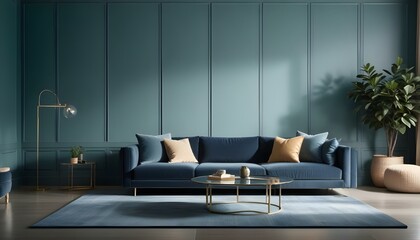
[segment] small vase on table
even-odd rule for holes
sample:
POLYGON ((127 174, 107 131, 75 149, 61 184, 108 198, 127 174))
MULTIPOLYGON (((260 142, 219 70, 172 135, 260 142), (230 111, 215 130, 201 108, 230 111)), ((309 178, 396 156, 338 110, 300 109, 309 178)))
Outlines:
POLYGON ((248 167, 244 166, 242 166, 240 172, 241 179, 242 178, 249 178, 250 174, 250 169, 248 167))

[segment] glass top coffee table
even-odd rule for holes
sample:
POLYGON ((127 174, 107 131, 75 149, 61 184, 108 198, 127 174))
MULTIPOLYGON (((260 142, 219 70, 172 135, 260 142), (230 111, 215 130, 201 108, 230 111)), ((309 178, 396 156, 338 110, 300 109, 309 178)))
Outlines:
POLYGON ((257 176, 253 176, 246 178, 235 177, 235 180, 209 180, 207 176, 199 176, 191 179, 193 182, 206 185, 206 205, 207 209, 211 212, 217 213, 232 214, 244 213, 271 214, 280 212, 282 208, 281 203, 281 185, 289 183, 293 181, 293 179, 284 177, 278 178, 279 177, 257 176), (265 201, 240 201, 239 196, 239 187, 265 187, 266 191, 265 201), (219 186, 236 187, 236 201, 232 202, 221 202, 213 203, 213 195, 212 190, 214 186, 219 186), (259 204, 266 205, 266 211, 255 209, 249 209, 245 208, 229 210, 229 208, 222 208, 216 207, 221 205, 240 204, 240 203, 253 204, 259 204), (273 186, 278 186, 279 193, 278 200, 278 204, 271 201, 272 193, 273 186))

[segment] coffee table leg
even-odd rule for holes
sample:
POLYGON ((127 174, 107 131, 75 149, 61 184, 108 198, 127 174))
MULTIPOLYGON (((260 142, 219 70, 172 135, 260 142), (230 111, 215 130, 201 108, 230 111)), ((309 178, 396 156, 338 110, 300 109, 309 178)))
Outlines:
POLYGON ((266 212, 270 213, 271 211, 270 212, 271 207, 270 209, 271 203, 271 188, 272 190, 271 185, 269 185, 269 189, 268 202, 268 211, 266 212))
POLYGON ((268 203, 268 185, 266 185, 266 198, 265 203, 268 203))
MULTIPOLYGON (((210 185, 208 185, 208 206, 212 206, 212 186, 210 185)), ((206 200, 207 202, 207 197, 206 200)))
POLYGON ((208 200, 209 196, 209 185, 206 185, 206 206, 207 208, 209 204, 208 200))
POLYGON ((279 210, 283 209, 282 208, 281 203, 281 190, 282 192, 281 183, 279 186, 279 210))
POLYGON ((237 202, 239 202, 239 188, 237 185, 237 193, 236 196, 237 194, 236 200, 237 198, 237 202))
POLYGON ((207 185, 206 188, 206 206, 208 207, 212 205, 212 189, 211 185, 207 185))

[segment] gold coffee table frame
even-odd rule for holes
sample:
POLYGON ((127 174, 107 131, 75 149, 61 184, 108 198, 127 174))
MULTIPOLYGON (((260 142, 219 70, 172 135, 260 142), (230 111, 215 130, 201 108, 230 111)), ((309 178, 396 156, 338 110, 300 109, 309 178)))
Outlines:
POLYGON ((253 176, 246 178, 235 177, 235 180, 209 180, 207 176, 200 176, 191 179, 192 181, 197 183, 206 185, 206 206, 209 211, 214 213, 231 214, 245 213, 247 212, 251 213, 264 214, 272 214, 280 212, 282 209, 281 195, 282 185, 289 183, 294 180, 289 178, 268 177, 264 176, 258 177, 253 176), (266 190, 266 197, 265 202, 251 201, 239 201, 239 187, 249 187, 251 186, 264 186, 266 190), (225 202, 213 203, 213 186, 232 186, 236 187, 236 201, 232 202, 225 202), (262 204, 267 206, 267 211, 262 211, 249 209, 233 211, 223 211, 215 209, 213 206, 225 204, 237 204, 239 203, 262 204), (272 192, 273 186, 275 186, 278 185, 279 195, 279 199, 278 204, 271 201, 272 192), (273 206, 279 210, 273 211, 271 210, 272 206, 273 206))

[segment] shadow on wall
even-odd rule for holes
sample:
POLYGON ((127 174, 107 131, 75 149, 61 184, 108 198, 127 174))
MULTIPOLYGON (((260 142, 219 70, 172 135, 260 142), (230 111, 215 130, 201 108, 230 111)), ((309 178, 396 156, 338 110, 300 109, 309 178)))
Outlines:
MULTIPOLYGON (((324 78, 313 83, 311 99, 311 127, 312 133, 315 133, 327 131, 329 132, 329 138, 336 137, 337 139, 341 139, 340 144, 345 145, 349 145, 356 148, 360 145, 356 143, 358 140, 358 117, 356 112, 354 112, 354 105, 351 99, 348 98, 348 93, 352 87, 353 78, 341 76, 335 77, 328 73, 324 78)), ((363 179, 358 178, 358 183, 365 183, 370 181, 365 174, 357 176, 363 179)), ((365 169, 367 166, 367 162, 359 160, 359 169, 365 169)), ((370 141, 369 145, 374 142, 373 136, 370 141)), ((365 172, 364 170, 360 172, 365 172)))
POLYGON ((302 131, 308 133, 308 114, 307 101, 307 97, 298 98, 292 95, 294 100, 292 104, 288 107, 287 114, 283 117, 279 117, 278 124, 279 128, 277 132, 278 136, 285 138, 290 138, 295 136, 297 130, 302 131))
POLYGON ((354 106, 352 102, 348 97, 348 93, 352 87, 351 82, 355 80, 352 78, 340 76, 341 77, 334 77, 329 73, 325 78, 320 80, 319 83, 313 86, 311 96, 311 129, 313 133, 326 131, 330 132, 329 137, 335 137, 340 138, 345 142, 353 142, 357 141, 357 115, 354 111, 354 106))
MULTIPOLYGON (((343 140, 346 143, 357 142, 358 138, 357 133, 357 126, 358 122, 357 115, 353 110, 354 106, 351 99, 348 98, 348 93, 351 88, 351 83, 355 79, 347 77, 340 77, 334 78, 330 73, 323 79, 319 80, 312 84, 310 99, 310 111, 308 111, 308 105, 303 103, 307 103, 307 96, 300 98, 294 97, 293 107, 289 107, 287 116, 278 119, 278 124, 283 129, 291 129, 297 126, 299 127, 290 131, 299 130, 313 134, 329 131, 329 137, 336 137, 343 140)), ((369 136, 369 142, 373 144, 375 140, 375 136, 369 136)), ((284 136, 289 137, 294 136, 295 132, 291 132, 292 136, 284 136)))

